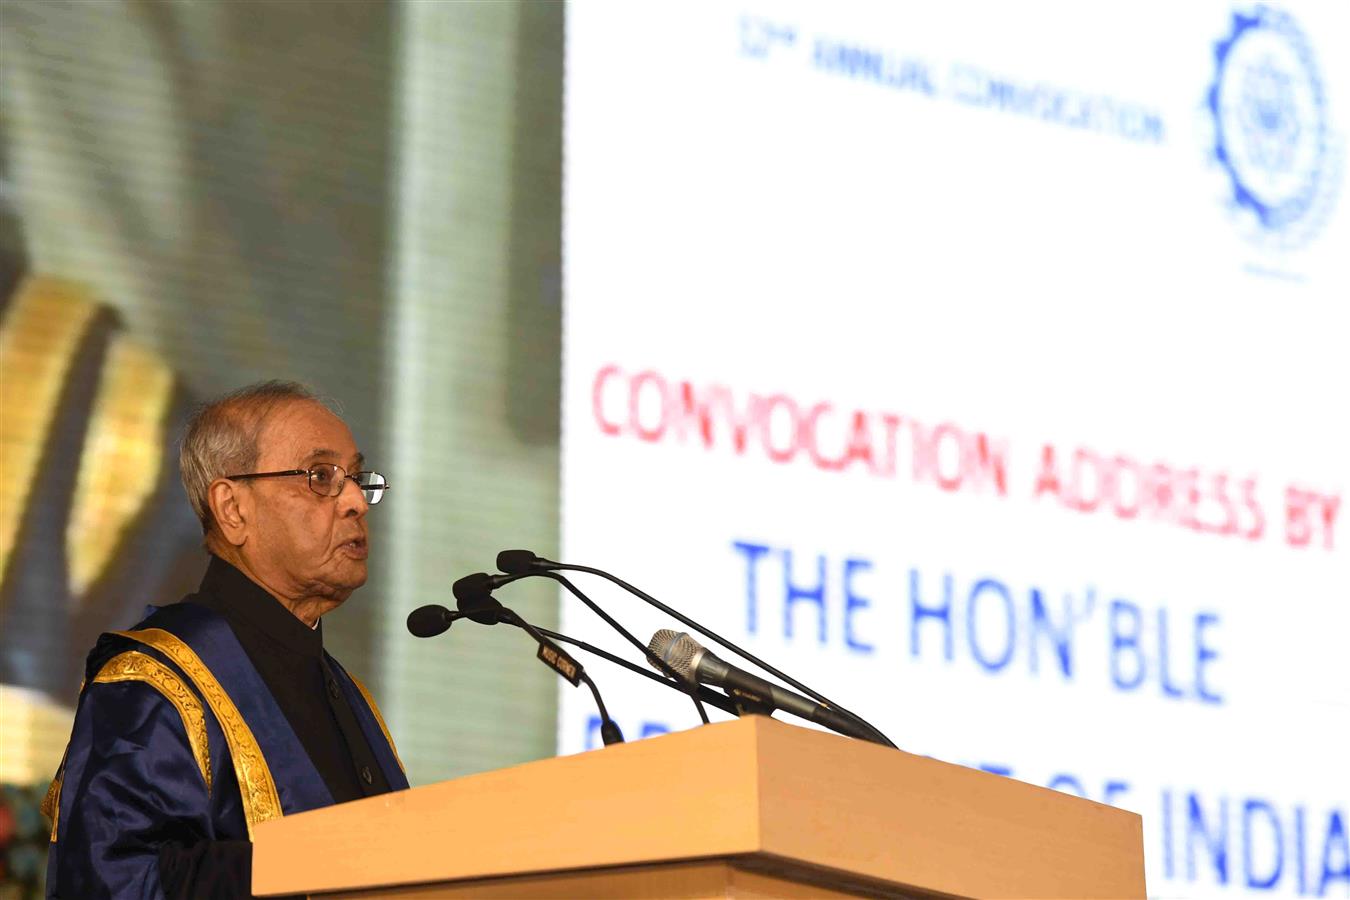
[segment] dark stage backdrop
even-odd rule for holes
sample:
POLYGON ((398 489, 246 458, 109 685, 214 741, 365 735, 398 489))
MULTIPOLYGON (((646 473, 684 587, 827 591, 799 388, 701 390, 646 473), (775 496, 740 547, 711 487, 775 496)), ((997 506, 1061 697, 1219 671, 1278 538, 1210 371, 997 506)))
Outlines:
MULTIPOLYGON (((518 635, 464 627, 434 642, 416 642, 403 627, 408 611, 428 601, 453 605, 448 586, 459 575, 491 568, 496 549, 519 545, 557 551, 560 165, 562 5, 308 2, 3 2, 0 6, 0 360, 3 364, 0 505, 0 783, 29 786, 50 779, 64 745, 84 654, 100 630, 133 624, 146 604, 171 602, 195 586, 205 565, 199 530, 177 481, 176 445, 182 420, 195 402, 261 378, 299 379, 338 403, 371 464, 397 485, 388 502, 372 512, 371 581, 326 623, 330 647, 376 691, 415 784, 553 754, 556 704, 551 674, 534 664, 518 635)), ((522 586, 511 600, 541 625, 557 623, 553 593, 522 586)))

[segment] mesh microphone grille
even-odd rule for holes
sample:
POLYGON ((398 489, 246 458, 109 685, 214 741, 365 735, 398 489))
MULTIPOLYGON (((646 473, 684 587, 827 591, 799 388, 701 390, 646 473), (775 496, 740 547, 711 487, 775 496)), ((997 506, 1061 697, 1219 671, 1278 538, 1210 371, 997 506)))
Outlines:
MULTIPOLYGON (((686 633, 665 629, 656 631, 647 647, 653 654, 663 660, 682 677, 690 681, 694 681, 693 660, 697 653, 704 648, 686 633)), ((654 668, 660 668, 652 664, 654 668)))

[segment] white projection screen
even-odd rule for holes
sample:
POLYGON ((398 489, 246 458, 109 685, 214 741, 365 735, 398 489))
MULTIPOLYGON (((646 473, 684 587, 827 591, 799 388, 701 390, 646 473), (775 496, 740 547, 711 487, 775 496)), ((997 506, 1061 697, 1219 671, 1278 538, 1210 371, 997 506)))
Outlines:
MULTIPOLYGON (((583 2, 568 7, 565 92, 563 558, 613 571, 869 719, 902 748, 1138 811, 1144 818, 1149 893, 1159 896, 1350 896, 1350 515, 1345 511, 1350 468, 1350 222, 1344 170, 1350 115, 1350 17, 1345 4, 659 3, 583 2)), ((690 701, 604 662, 583 658, 629 740, 698 724, 690 701)), ((590 693, 562 686, 559 750, 577 752, 600 742, 590 693)), ((674 622, 602 582, 577 581, 643 639, 674 622)), ((563 631, 620 650, 625 645, 581 604, 564 599, 563 631)))

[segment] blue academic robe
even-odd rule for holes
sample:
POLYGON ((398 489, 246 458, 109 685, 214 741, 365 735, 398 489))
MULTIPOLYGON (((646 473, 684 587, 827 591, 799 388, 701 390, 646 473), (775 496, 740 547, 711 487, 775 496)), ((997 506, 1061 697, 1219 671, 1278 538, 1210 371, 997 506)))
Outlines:
MULTIPOLYGON (((48 866, 48 896, 67 898, 157 898, 165 896, 160 856, 187 848, 236 849, 248 868, 253 827, 271 818, 332 805, 332 795, 227 622, 214 611, 190 602, 155 609, 132 630, 102 635, 88 659, 70 742, 46 804, 54 820, 48 866)), ((404 789, 409 785, 384 722, 366 689, 331 658, 326 657, 391 788, 404 789)))

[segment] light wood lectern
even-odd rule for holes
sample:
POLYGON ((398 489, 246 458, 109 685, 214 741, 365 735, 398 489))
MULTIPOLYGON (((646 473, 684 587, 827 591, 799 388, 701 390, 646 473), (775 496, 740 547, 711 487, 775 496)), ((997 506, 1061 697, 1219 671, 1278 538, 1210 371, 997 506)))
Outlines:
POLYGON ((893 896, 900 897, 1143 898, 1145 894, 1141 820, 1136 814, 976 770, 755 716, 572 756, 555 758, 291 816, 261 824, 255 834, 253 887, 257 894, 306 893, 325 897, 642 898, 893 896))

